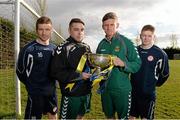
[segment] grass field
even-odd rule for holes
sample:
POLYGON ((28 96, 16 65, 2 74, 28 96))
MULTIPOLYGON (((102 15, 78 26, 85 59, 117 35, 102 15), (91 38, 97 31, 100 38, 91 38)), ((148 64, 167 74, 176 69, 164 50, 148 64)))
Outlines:
MULTIPOLYGON (((180 119, 180 60, 172 60, 174 61, 170 61, 170 76, 167 82, 161 87, 157 88, 157 98, 155 114, 155 118, 158 119, 180 119)), ((21 94, 22 100, 21 98, 22 106, 22 115, 17 117, 15 111, 15 84, 13 70, 9 70, 5 69, 7 70, 0 70, 0 119, 5 119, 9 118, 12 119, 19 118, 23 118, 24 114, 24 112, 27 96, 26 89, 25 91, 24 85, 21 84, 21 94)), ((87 114, 86 114, 85 118, 88 119, 103 119, 105 118, 103 113, 102 113, 100 97, 96 92, 97 86, 93 89, 93 94, 91 104, 91 112, 87 114)), ((61 96, 59 90, 59 88, 58 91, 58 95, 59 101, 61 96)))

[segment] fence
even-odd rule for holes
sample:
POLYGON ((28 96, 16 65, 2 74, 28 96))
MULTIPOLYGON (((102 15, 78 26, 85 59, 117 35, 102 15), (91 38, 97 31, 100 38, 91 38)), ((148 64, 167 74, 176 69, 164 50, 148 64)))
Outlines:
POLYGON ((11 116, 15 116, 15 107, 16 102, 15 95, 15 90, 14 67, 14 62, 15 64, 14 57, 14 39, 13 41, 14 35, 14 28, 12 22, 8 22, 10 21, 13 21, 14 17, 13 15, 14 7, 10 2, 6 2, 6 4, 0 4, 0 105, 0 118, 7 118, 11 116))
POLYGON ((173 57, 174 60, 180 60, 180 54, 174 54, 173 57))

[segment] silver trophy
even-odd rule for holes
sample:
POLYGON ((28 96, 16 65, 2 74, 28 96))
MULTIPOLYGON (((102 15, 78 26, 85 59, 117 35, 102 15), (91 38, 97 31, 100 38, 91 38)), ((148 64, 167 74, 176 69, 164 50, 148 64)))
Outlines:
POLYGON ((101 71, 110 66, 112 61, 112 59, 111 55, 107 54, 95 54, 92 53, 88 54, 88 60, 91 65, 95 68, 96 68, 95 72, 93 74, 99 75, 100 73, 101 75, 101 71))

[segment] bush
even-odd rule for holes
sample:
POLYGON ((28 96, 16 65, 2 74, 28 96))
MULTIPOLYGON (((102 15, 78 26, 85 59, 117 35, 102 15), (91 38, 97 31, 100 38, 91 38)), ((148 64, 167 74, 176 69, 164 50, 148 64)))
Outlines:
POLYGON ((178 48, 166 47, 168 48, 163 49, 166 53, 167 54, 169 59, 174 59, 174 54, 180 54, 180 49, 178 48))

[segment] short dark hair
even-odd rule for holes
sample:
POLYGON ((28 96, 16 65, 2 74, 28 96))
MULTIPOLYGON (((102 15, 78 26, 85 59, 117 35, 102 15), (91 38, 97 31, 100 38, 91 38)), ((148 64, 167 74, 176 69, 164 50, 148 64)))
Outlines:
POLYGON ((36 31, 38 29, 38 25, 41 24, 52 24, 52 22, 50 18, 46 16, 43 16, 39 18, 38 19, 36 22, 36 31))
POLYGON ((72 24, 75 23, 82 23, 84 25, 86 24, 79 18, 72 18, 69 24, 69 26, 70 28, 72 24))
POLYGON ((151 25, 145 25, 145 27, 144 25, 141 31, 141 32, 146 31, 150 31, 154 33, 155 29, 155 27, 151 25))
POLYGON ((113 19, 117 20, 118 18, 116 14, 117 13, 111 12, 107 13, 106 13, 102 19, 102 23, 103 22, 109 19, 113 19))

